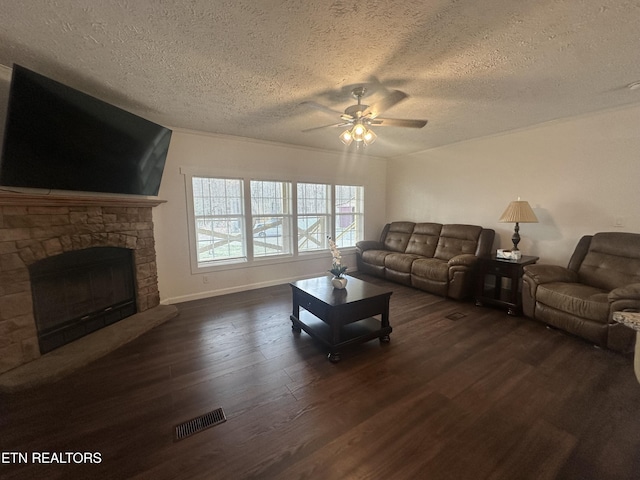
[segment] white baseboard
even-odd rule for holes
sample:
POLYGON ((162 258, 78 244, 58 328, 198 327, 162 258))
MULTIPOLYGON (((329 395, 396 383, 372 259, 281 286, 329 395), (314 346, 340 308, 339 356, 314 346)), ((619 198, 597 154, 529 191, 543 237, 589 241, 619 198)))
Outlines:
POLYGON ((299 280, 326 275, 326 271, 306 275, 288 278, 280 278, 269 281, 255 283, 208 291, 162 299, 160 303, 164 305, 168 305, 218 296, 273 286, 279 285, 292 282, 299 280))

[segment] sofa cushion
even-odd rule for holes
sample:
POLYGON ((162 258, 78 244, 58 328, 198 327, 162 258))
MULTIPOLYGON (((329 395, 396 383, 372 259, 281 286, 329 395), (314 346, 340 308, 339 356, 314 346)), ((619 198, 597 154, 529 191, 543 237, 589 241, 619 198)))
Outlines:
POLYGON ((412 274, 420 277, 427 278, 442 282, 448 282, 448 276, 449 268, 447 262, 445 261, 433 258, 421 258, 413 261, 411 271, 412 274))
POLYGON ((405 251, 405 253, 419 255, 427 257, 433 257, 437 246, 442 225, 437 223, 416 223, 405 251))
POLYGON ((538 286, 536 297, 536 301, 557 310, 569 313, 575 316, 603 323, 608 323, 609 309, 608 292, 598 288, 587 285, 576 283, 570 283, 554 282, 543 284, 538 286))
POLYGON ((587 253, 579 269, 578 273, 580 282, 602 289, 610 290, 630 284, 640 282, 640 235, 618 232, 605 232, 595 234, 592 239, 587 253))
POLYGON ((412 264, 416 259, 423 258, 418 255, 407 254, 401 253, 391 253, 390 255, 386 256, 384 260, 384 264, 387 269, 393 270, 397 272, 410 273, 412 264))
POLYGON ((392 252, 385 250, 367 250, 362 253, 362 260, 366 263, 371 265, 380 266, 384 266, 386 256, 390 255, 392 252))
POLYGON ((411 222, 392 222, 384 241, 384 245, 385 249, 394 252, 400 252, 404 253, 414 228, 415 223, 411 222))
POLYGON ((434 257, 443 260, 447 261, 453 257, 460 254, 475 254, 477 247, 478 239, 482 230, 481 226, 452 224, 450 225, 443 225, 434 257))

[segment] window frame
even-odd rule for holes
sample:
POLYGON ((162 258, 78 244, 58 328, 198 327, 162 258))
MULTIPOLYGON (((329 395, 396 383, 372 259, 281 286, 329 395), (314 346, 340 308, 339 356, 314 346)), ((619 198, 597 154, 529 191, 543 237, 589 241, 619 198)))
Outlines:
POLYGON ((245 193, 245 183, 242 178, 218 177, 207 177, 200 175, 191 175, 189 183, 191 188, 190 195, 192 203, 190 210, 193 216, 193 220, 190 224, 190 230, 193 236, 193 240, 190 244, 190 249, 194 247, 195 260, 197 264, 205 267, 208 265, 234 264, 247 262, 246 224, 245 193), (200 218, 211 220, 213 222, 217 219, 227 220, 238 219, 239 225, 241 248, 241 255, 228 258, 213 259, 208 261, 200 261, 199 257, 200 250, 200 246, 198 222, 200 218), (196 213, 195 197, 193 187, 193 183, 194 179, 208 179, 239 182, 241 203, 240 208, 240 213, 231 213, 200 215, 196 213))
POLYGON ((364 230, 364 186, 358 185, 351 185, 337 184, 333 186, 333 206, 334 210, 333 217, 333 226, 334 238, 339 249, 344 249, 355 248, 355 244, 360 240, 363 240, 364 230), (361 210, 352 211, 347 213, 343 212, 338 212, 338 203, 340 200, 337 193, 339 187, 346 187, 354 189, 357 189, 355 201, 359 204, 361 210), (338 233, 338 224, 340 219, 349 215, 353 216, 355 219, 353 223, 356 225, 355 230, 356 239, 352 245, 344 245, 341 241, 340 235, 338 233))
MULTIPOLYGON (((247 215, 247 226, 251 225, 250 231, 251 235, 247 239, 246 249, 250 252, 249 258, 255 261, 262 259, 281 257, 289 257, 294 254, 293 243, 294 216, 292 194, 293 186, 293 182, 285 180, 276 180, 248 179, 248 191, 246 195, 249 199, 250 210, 247 215), (258 254, 256 249, 255 232, 256 219, 267 218, 266 216, 282 218, 282 253, 270 253, 258 254), (282 188, 286 191, 282 191, 282 213, 277 213, 255 212, 254 209, 254 190, 253 185, 258 183, 265 184, 271 183, 275 184, 280 182, 282 188)), ((265 237, 265 244, 269 245, 266 241, 268 234, 265 237)), ((269 228, 264 231, 268 232, 269 228)))
MULTIPOLYGON (((329 220, 330 235, 334 238, 336 225, 335 206, 335 189, 337 185, 354 186, 362 187, 364 193, 366 186, 362 183, 347 185, 343 182, 339 182, 325 179, 306 179, 292 180, 284 178, 276 179, 266 177, 239 177, 233 174, 227 175, 196 168, 182 167, 179 172, 184 175, 187 209, 188 249, 192 274, 200 274, 219 271, 242 269, 250 267, 264 266, 327 257, 328 248, 311 251, 298 251, 297 230, 298 221, 297 202, 297 183, 318 184, 325 184, 330 186, 332 200, 330 202, 332 211, 329 220), (198 177, 218 179, 242 179, 244 183, 244 223, 246 244, 245 248, 246 258, 242 259, 222 260, 201 263, 197 262, 197 242, 193 190, 192 181, 193 177, 198 177), (285 182, 290 183, 291 201, 291 223, 293 230, 291 237, 292 248, 289 254, 262 256, 253 256, 253 216, 251 212, 250 184, 251 180, 285 182)), ((341 247, 342 254, 350 254, 356 251, 354 247, 341 247)), ((362 212, 363 223, 367 212, 362 212)))
POLYGON ((323 252, 329 249, 327 238, 322 239, 321 247, 313 249, 300 249, 300 236, 299 227, 301 218, 318 217, 323 217, 325 220, 325 237, 334 235, 333 221, 334 217, 333 210, 334 186, 329 183, 307 182, 295 182, 296 192, 296 209, 295 213, 296 217, 296 228, 298 231, 296 237, 296 246, 299 254, 309 254, 319 252, 323 252), (299 207, 301 202, 298 187, 301 185, 309 185, 325 187, 326 197, 325 214, 319 211, 307 212, 301 214, 299 207))

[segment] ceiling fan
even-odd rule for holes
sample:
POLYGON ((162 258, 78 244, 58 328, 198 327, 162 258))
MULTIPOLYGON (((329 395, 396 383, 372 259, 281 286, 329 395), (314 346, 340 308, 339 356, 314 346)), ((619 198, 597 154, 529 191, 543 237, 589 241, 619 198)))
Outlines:
POLYGON ((369 145, 374 142, 377 136, 370 127, 375 126, 392 126, 414 128, 422 128, 427 124, 427 120, 381 118, 379 115, 408 97, 406 93, 397 90, 393 90, 378 102, 371 106, 362 104, 362 98, 365 94, 367 89, 363 86, 353 88, 351 95, 357 99, 357 104, 346 107, 344 113, 311 101, 302 102, 301 104, 323 111, 332 115, 338 115, 342 122, 303 130, 305 132, 331 127, 346 127, 346 130, 341 133, 340 138, 342 142, 348 145, 355 141, 357 146, 364 145, 369 145))

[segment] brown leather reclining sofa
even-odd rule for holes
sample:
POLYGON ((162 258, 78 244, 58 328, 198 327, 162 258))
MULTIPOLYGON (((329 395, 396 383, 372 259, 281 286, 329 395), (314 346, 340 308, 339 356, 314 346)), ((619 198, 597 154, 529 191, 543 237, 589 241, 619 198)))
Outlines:
POLYGON ((615 311, 640 311, 640 234, 617 232, 604 232, 581 237, 567 267, 539 264, 525 266, 523 278, 523 310, 525 315, 585 339, 599 346, 622 352, 632 351, 635 340, 635 332, 630 328, 616 322, 612 318, 615 311))
POLYGON ((356 246, 358 271, 421 289, 431 293, 457 299, 467 298, 471 293, 473 268, 478 257, 490 254, 495 236, 494 230, 473 225, 426 223, 404 222, 388 223, 383 230, 379 241, 359 241, 356 246))

